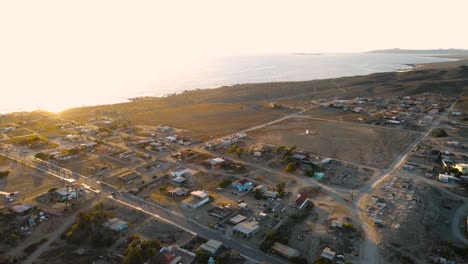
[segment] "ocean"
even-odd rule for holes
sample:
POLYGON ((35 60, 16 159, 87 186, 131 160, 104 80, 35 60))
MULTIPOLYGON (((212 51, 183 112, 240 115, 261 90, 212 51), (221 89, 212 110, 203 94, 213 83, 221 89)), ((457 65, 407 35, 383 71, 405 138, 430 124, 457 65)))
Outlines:
MULTIPOLYGON (((153 65, 140 70, 138 65, 130 65, 132 69, 131 74, 125 74, 125 67, 119 72, 100 75, 96 73, 76 72, 67 73, 65 77, 70 79, 59 84, 47 76, 43 76, 33 83, 35 87, 17 87, 10 89, 2 86, 2 94, 0 102, 0 113, 37 110, 59 111, 73 107, 124 102, 133 97, 150 96, 163 96, 168 94, 181 92, 185 90, 209 88, 245 83, 255 83, 289 81, 299 81, 341 77, 410 69, 412 64, 451 61, 452 59, 429 57, 418 55, 396 54, 356 53, 354 54, 324 54, 318 55, 296 54, 278 54, 234 56, 223 56, 185 60, 184 58, 175 58, 169 66, 166 62, 155 62, 147 65, 153 65)), ((29 78, 27 73, 23 73, 20 78, 29 78)))

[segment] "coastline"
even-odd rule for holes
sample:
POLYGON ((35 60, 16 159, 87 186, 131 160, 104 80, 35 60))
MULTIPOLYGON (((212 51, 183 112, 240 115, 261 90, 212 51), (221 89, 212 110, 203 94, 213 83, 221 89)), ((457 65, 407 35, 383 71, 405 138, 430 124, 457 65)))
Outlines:
MULTIPOLYGON (((454 61, 442 62, 414 63, 404 63, 399 65, 409 67, 407 68, 399 68, 389 71, 377 71, 369 74, 345 75, 333 78, 319 78, 297 81, 279 81, 251 83, 246 83, 227 85, 190 89, 186 89, 182 91, 173 92, 163 95, 136 95, 107 102, 78 106, 69 107, 57 112, 58 113, 77 108, 88 107, 93 107, 118 104, 135 102, 144 99, 158 98, 162 99, 182 94, 188 91, 195 91, 199 90, 204 91, 211 91, 228 87, 232 87, 246 85, 252 86, 265 84, 284 83, 304 82, 326 80, 332 80, 349 77, 367 76, 378 73, 389 73, 408 72, 418 70, 431 69, 448 68, 463 65, 468 65, 468 55, 451 56, 445 55, 435 55, 430 57, 449 59, 455 59, 454 61)), ((0 109, 0 115, 15 113, 39 111, 47 111, 39 108, 30 110, 14 109, 10 108, 8 109, 0 109)), ((322 54, 301 53, 299 54, 296 53, 292 55, 324 55, 322 54)))

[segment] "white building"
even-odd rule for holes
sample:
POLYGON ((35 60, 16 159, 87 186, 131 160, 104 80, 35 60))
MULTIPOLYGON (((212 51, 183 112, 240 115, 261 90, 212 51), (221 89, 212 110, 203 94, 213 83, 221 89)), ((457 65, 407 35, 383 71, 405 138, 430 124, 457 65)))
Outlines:
POLYGON ((246 222, 242 222, 238 224, 233 227, 233 232, 241 235, 245 237, 245 238, 249 238, 253 235, 259 232, 260 230, 259 222, 252 220, 254 221, 246 222))
POLYGON ((190 170, 186 168, 180 167, 179 166, 176 170, 171 172, 171 176, 174 177, 185 177, 185 176, 190 174, 190 170))
POLYGON ((183 206, 189 208, 195 209, 199 207, 208 202, 209 202, 209 196, 207 192, 205 191, 192 191, 190 197, 182 201, 183 206))
POLYGON ((210 239, 205 243, 201 245, 200 244, 200 248, 212 254, 215 254, 222 245, 222 242, 212 239, 210 239))

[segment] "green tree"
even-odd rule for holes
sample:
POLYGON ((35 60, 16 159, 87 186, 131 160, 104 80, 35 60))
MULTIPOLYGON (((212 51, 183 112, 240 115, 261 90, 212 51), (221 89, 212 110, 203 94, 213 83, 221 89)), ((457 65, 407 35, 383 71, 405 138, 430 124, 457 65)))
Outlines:
POLYGON ((286 172, 294 172, 296 169, 293 163, 289 163, 286 168, 286 172))
POLYGON ((285 183, 284 182, 277 184, 276 189, 277 193, 278 191, 278 196, 281 197, 285 196, 284 195, 285 189, 285 183))
POLYGON ((227 178, 225 178, 221 180, 218 184, 219 187, 224 188, 228 187, 232 182, 233 181, 227 178))
POLYGON ((128 246, 125 252, 125 256, 122 264, 135 264, 144 263, 154 256, 160 251, 161 245, 158 240, 143 240, 137 235, 133 235, 128 240, 128 246))
POLYGON ((35 154, 35 158, 36 158, 46 161, 49 159, 49 155, 41 152, 35 154))
POLYGON ((210 257, 210 255, 206 252, 200 249, 198 249, 194 252, 197 256, 198 263, 208 263, 208 261, 210 257))
POLYGON ((263 199, 263 195, 261 191, 258 189, 256 189, 254 193, 254 198, 257 200, 263 199))
POLYGON ((308 264, 307 259, 303 257, 298 256, 296 257, 292 257, 289 259, 291 263, 296 264, 308 264))

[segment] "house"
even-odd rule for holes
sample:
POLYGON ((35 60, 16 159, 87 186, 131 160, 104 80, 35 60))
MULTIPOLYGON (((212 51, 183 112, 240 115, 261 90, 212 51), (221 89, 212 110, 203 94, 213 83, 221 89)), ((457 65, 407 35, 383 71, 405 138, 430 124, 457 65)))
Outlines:
POLYGON ((217 205, 217 206, 213 208, 208 211, 210 215, 220 219, 224 219, 233 213, 234 211, 235 210, 231 209, 230 205, 227 205, 223 206, 217 205))
POLYGON ((196 258, 196 254, 190 251, 183 249, 176 245, 177 246, 164 247, 162 248, 156 258, 156 262, 154 263, 163 264, 190 264, 194 263, 196 258))
POLYGON ((360 113, 364 112, 364 109, 359 107, 356 107, 355 109, 354 107, 352 111, 356 113, 360 113))
POLYGON ((459 179, 453 176, 446 174, 439 174, 438 179, 440 181, 446 183, 452 181, 458 181, 459 179))
POLYGON ((452 116, 461 116, 462 114, 462 112, 452 112, 452 116))
POLYGON ((186 178, 182 177, 176 177, 171 180, 171 181, 175 183, 175 184, 180 186, 182 183, 186 181, 186 178))
POLYGON ((314 172, 314 178, 316 178, 318 180, 322 180, 324 178, 325 174, 322 172, 314 172))
POLYGON ((233 233, 239 234, 245 237, 245 238, 249 238, 253 235, 259 232, 260 230, 259 222, 252 220, 254 221, 246 222, 242 222, 238 224, 233 227, 233 233))
POLYGON ((271 108, 275 108, 279 107, 279 106, 278 102, 269 102, 268 107, 271 108))
POLYGON ((187 194, 189 190, 189 189, 182 187, 176 187, 176 188, 169 190, 168 189, 168 194, 171 196, 183 196, 187 195, 187 194))
POLYGON ((330 226, 333 228, 341 228, 343 227, 343 223, 341 221, 333 220, 330 226))
POLYGON ((236 225, 246 220, 248 218, 242 215, 239 214, 229 219, 229 223, 236 225))
POLYGON ((294 203, 295 203, 296 208, 303 210, 306 206, 308 204, 309 200, 308 196, 305 194, 299 194, 297 198, 294 203))
POLYGON ((236 137, 239 138, 243 138, 247 137, 247 134, 244 132, 240 132, 236 134, 236 137))
POLYGON ((276 199, 278 196, 278 192, 274 191, 265 191, 264 193, 263 191, 263 196, 267 198, 274 199, 276 199))
POLYGON ((329 247, 325 247, 322 252, 320 256, 323 258, 333 261, 335 259, 336 253, 337 252, 332 251, 329 247))
POLYGON ((209 196, 207 192, 205 191, 192 191, 190 197, 182 201, 183 206, 186 206, 184 207, 195 209, 199 207, 208 202, 209 202, 209 196))
POLYGON ((188 146, 191 145, 191 141, 186 139, 181 139, 183 140, 179 140, 178 143, 180 145, 188 146))
POLYGON ((220 169, 222 164, 226 161, 225 160, 219 157, 211 159, 208 159, 206 162, 211 168, 216 169, 220 169))
POLYGON ((169 136, 165 138, 167 142, 176 142, 178 138, 178 136, 176 135, 172 135, 174 136, 169 136))
POLYGON ((244 178, 239 180, 238 180, 232 183, 231 186, 241 192, 248 191, 252 190, 253 188, 253 183, 248 180, 244 178))
POLYGON ((214 255, 221 247, 222 246, 222 242, 212 239, 210 239, 205 243, 201 245, 200 244, 200 248, 214 255))
POLYGON ((18 204, 11 207, 11 208, 14 212, 18 214, 22 214, 27 212, 34 208, 34 205, 28 204, 18 204))
POLYGON ((300 154, 294 154, 293 156, 292 154, 292 159, 296 161, 300 161, 300 162, 304 161, 307 157, 306 155, 300 154))
POLYGON ((261 192, 262 193, 268 190, 267 186, 263 185, 257 185, 253 190, 253 191, 257 191, 257 190, 261 192))
POLYGON ((77 197, 77 195, 76 191, 68 188, 62 188, 55 190, 56 195, 57 194, 59 200, 62 201, 72 200, 72 199, 77 197))
POLYGON ((272 248, 274 252, 276 252, 283 256, 289 259, 291 258, 300 256, 300 252, 297 250, 287 246, 278 242, 275 242, 272 248))
POLYGON ((121 159, 129 159, 134 156, 136 156, 136 152, 134 151, 127 151, 125 152, 120 154, 119 157, 121 159))
POLYGON ((185 176, 190 174, 190 170, 186 168, 182 167, 178 167, 176 170, 171 172, 171 176, 174 177, 185 177, 185 176))
POLYGON ((113 218, 108 220, 102 225, 116 232, 119 232, 123 230, 128 228, 128 222, 122 220, 118 218, 113 218))

